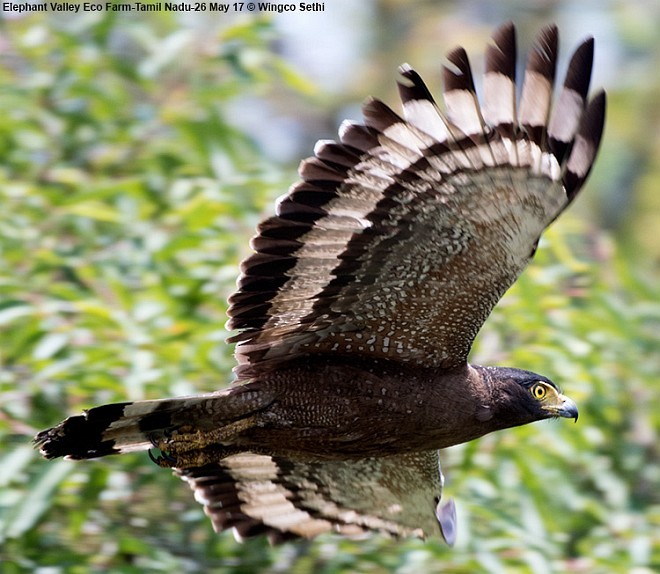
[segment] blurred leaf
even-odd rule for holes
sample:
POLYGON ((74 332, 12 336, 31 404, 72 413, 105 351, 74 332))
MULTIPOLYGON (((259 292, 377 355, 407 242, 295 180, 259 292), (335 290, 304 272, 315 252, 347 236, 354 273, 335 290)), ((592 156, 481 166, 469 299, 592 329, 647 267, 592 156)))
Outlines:
POLYGON ((12 510, 2 522, 2 527, 0 531, 0 538, 16 538, 23 535, 26 531, 33 527, 37 521, 51 506, 51 500, 54 492, 61 482, 72 470, 71 464, 65 461, 57 461, 41 474, 30 480, 27 486, 27 491, 19 500, 12 510))

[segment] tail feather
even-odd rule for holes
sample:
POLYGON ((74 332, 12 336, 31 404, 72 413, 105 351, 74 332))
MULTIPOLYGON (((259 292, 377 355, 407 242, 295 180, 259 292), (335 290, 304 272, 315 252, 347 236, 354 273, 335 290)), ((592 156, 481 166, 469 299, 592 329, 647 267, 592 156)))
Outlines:
POLYGON ((86 411, 81 415, 69 417, 55 427, 40 432, 35 438, 35 442, 43 456, 49 459, 60 457, 76 460, 93 458, 153 448, 154 439, 164 436, 184 421, 192 422, 195 418, 190 415, 211 401, 217 401, 217 395, 202 395, 202 396, 171 399, 116 403, 96 407, 86 411))

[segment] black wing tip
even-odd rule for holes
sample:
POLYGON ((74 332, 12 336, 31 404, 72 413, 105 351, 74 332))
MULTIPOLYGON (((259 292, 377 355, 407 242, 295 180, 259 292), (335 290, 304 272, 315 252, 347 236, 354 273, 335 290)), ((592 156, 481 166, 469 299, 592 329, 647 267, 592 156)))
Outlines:
POLYGON ((515 32, 516 28, 514 23, 512 20, 508 20, 499 25, 491 35, 494 41, 499 38, 508 38, 515 37, 515 32))
POLYGON ((596 142, 600 143, 605 121, 607 104, 607 96, 604 89, 599 89, 590 101, 585 112, 584 129, 589 133, 599 133, 596 142))
POLYGON ((576 144, 571 151, 567 164, 567 168, 563 180, 569 200, 572 201, 583 186, 589 176, 598 152, 604 131, 607 101, 605 90, 600 89, 592 98, 587 105, 580 122, 576 136, 576 144))
POLYGON ((555 52, 556 52, 559 40, 559 30, 556 23, 549 23, 542 28, 537 36, 536 42, 537 46, 546 47, 555 52))
MULTIPOLYGON (((365 152, 378 145, 378 141, 377 132, 365 125, 350 121, 344 121, 340 127, 339 134, 341 143, 351 147, 359 152, 365 152)), ((363 104, 366 105, 370 103, 370 98, 363 104)))
POLYGON ((368 128, 371 128, 379 132, 383 132, 393 125, 399 123, 404 123, 404 120, 387 105, 378 98, 370 97, 364 103, 362 108, 365 124, 368 128))
POLYGON ((607 103, 607 97, 604 89, 600 89, 594 96, 589 103, 585 112, 584 122, 579 131, 580 134, 590 139, 594 148, 594 160, 598 152, 604 131, 606 117, 607 103))
POLYGON ((557 24, 550 24, 541 29, 536 39, 533 47, 529 54, 527 66, 527 70, 538 73, 542 75, 552 82, 555 75, 559 41, 559 34, 557 24))
POLYGON ((588 37, 577 47, 573 54, 569 63, 564 84, 565 88, 575 91, 583 97, 581 98, 586 98, 589 88, 591 79, 594 55, 595 42, 593 37, 588 37))
POLYGON ((398 70, 400 75, 405 81, 398 80, 397 85, 401 99, 404 104, 410 101, 421 100, 425 100, 435 104, 435 101, 430 91, 421 77, 408 63, 403 63, 398 70))
POLYGON ((443 65, 443 73, 444 91, 449 92, 455 90, 467 90, 473 92, 475 91, 473 78, 468 56, 466 50, 462 47, 456 47, 447 54, 446 59, 449 64, 443 65))
POLYGON ((502 74, 509 78, 515 83, 517 51, 516 32, 514 23, 510 21, 501 25, 492 35, 492 42, 487 46, 486 50, 485 73, 492 72, 502 74))
POLYGON ((607 103, 607 97, 604 89, 600 89, 592 98, 587 105, 581 120, 577 135, 589 143, 593 150, 593 156, 591 159, 592 163, 597 154, 604 131, 607 103))

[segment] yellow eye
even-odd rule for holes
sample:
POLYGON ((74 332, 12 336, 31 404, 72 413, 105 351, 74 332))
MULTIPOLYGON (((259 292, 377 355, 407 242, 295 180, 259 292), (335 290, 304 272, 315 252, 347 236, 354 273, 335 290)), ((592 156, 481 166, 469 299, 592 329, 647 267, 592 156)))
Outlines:
POLYGON ((531 391, 533 395, 537 400, 541 400, 544 399, 547 393, 547 389, 546 389, 545 385, 538 383, 532 387, 531 391))

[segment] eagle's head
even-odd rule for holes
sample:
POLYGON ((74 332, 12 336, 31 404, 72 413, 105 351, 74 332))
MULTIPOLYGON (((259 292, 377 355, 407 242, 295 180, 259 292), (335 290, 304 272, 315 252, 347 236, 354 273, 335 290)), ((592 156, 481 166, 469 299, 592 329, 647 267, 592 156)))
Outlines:
POLYGON ((485 381, 491 390, 491 403, 488 408, 489 413, 484 415, 484 421, 487 417, 499 428, 508 428, 550 418, 571 418, 577 421, 578 417, 578 409, 576 404, 573 400, 561 393, 557 385, 547 378, 534 372, 519 369, 504 367, 478 367, 485 381))

